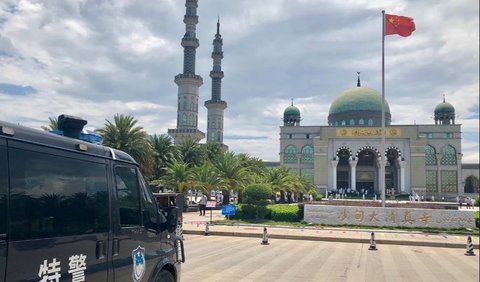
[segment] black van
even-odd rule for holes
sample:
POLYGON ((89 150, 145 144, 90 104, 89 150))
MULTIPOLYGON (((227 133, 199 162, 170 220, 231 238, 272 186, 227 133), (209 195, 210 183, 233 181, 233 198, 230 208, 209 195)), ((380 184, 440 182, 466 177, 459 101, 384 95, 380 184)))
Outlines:
POLYGON ((75 117, 63 115, 59 117, 59 128, 65 136, 60 136, 50 133, 0 121, 0 281, 180 281, 181 263, 184 259, 183 243, 176 235, 178 208, 174 206, 160 211, 135 161, 124 152, 78 139, 86 121, 75 117))

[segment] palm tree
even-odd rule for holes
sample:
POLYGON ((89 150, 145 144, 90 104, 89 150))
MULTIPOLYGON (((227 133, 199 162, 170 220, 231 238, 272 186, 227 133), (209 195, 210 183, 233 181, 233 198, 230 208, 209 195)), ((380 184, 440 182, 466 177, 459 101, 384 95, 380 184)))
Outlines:
POLYGON ((170 136, 166 134, 159 135, 155 134, 148 137, 153 149, 156 153, 155 155, 154 170, 153 175, 154 179, 157 179, 164 175, 164 169, 177 158, 177 151, 170 136))
POLYGON ((182 161, 190 166, 195 166, 203 163, 206 158, 206 153, 204 147, 199 144, 197 140, 191 139, 185 139, 176 146, 179 153, 179 157, 182 161))
POLYGON ((45 131, 57 130, 58 128, 58 118, 54 117, 49 117, 49 124, 46 126, 41 126, 41 128, 45 131))
POLYGON ((224 183, 224 187, 222 191, 224 196, 223 204, 228 204, 230 196, 230 191, 234 191, 238 193, 239 198, 239 202, 241 202, 241 194, 242 190, 247 183, 248 185, 249 177, 248 170, 242 166, 242 163, 239 158, 235 156, 233 152, 226 152, 219 155, 212 163, 214 167, 218 170, 219 175, 224 183))
POLYGON ((147 137, 147 133, 142 129, 144 127, 136 126, 137 122, 134 117, 129 115, 127 116, 120 114, 115 114, 113 123, 106 119, 105 127, 96 131, 101 134, 103 138, 103 144, 110 147, 124 151, 133 157, 141 166, 143 171, 148 174, 152 170, 154 151, 147 137))
POLYGON ((165 170, 165 175, 160 178, 160 182, 163 187, 167 188, 176 192, 187 192, 188 188, 193 184, 192 178, 192 174, 191 170, 188 165, 181 162, 174 161, 167 166, 165 170))
POLYGON ((195 187, 200 189, 208 195, 214 190, 223 187, 223 181, 216 170, 210 163, 206 163, 193 168, 192 175, 192 179, 195 187))

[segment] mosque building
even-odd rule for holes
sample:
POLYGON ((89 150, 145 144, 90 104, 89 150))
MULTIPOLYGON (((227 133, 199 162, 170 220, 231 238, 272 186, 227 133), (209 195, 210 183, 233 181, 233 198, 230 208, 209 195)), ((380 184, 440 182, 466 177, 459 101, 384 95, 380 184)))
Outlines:
POLYGON ((320 193, 325 195, 326 191, 334 191, 342 188, 372 194, 381 194, 379 182, 381 169, 380 165, 381 155, 386 156, 385 171, 385 188, 398 194, 416 194, 428 197, 455 197, 459 195, 478 193, 478 165, 472 165, 476 168, 465 165, 462 170, 461 126, 455 123, 455 111, 454 106, 444 100, 434 108, 434 124, 391 125, 392 115, 388 104, 385 100, 385 151, 381 152, 382 95, 372 88, 361 86, 359 77, 356 86, 346 90, 335 98, 329 109, 328 126, 310 126, 300 125, 301 119, 300 111, 293 103, 284 110, 283 124, 280 128, 280 163, 314 183, 320 193))

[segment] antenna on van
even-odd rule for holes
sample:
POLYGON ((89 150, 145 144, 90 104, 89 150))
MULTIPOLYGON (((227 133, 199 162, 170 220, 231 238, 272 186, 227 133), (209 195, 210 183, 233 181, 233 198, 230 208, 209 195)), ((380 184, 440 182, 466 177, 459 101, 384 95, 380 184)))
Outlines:
POLYGON ((79 117, 68 115, 63 114, 58 117, 58 129, 63 131, 63 135, 67 137, 78 139, 80 139, 80 134, 83 129, 83 128, 87 123, 87 121, 79 117))

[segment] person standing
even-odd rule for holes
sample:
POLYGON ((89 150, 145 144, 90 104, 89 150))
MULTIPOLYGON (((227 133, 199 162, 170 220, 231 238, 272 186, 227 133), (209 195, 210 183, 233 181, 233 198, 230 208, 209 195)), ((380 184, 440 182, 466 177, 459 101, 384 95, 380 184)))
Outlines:
POLYGON ((199 206, 200 216, 205 216, 205 213, 207 201, 207 197, 204 193, 201 197, 200 201, 199 202, 199 206))

